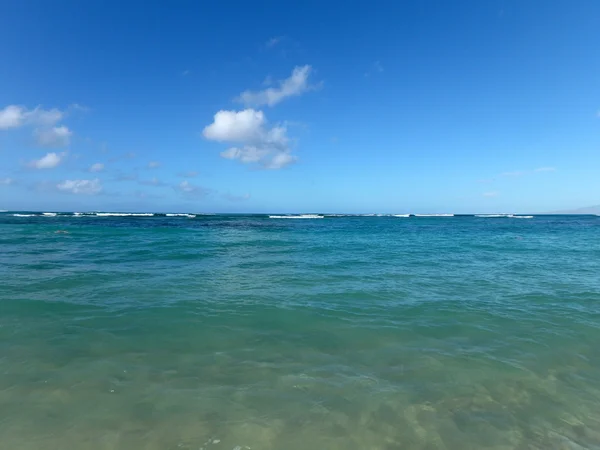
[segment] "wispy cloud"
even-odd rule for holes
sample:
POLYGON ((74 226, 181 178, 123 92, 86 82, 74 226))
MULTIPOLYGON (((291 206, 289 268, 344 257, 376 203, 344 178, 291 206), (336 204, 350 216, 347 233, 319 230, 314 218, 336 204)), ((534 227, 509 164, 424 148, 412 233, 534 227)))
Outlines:
POLYGON ((96 195, 102 191, 102 186, 100 180, 96 178, 97 179, 88 179, 66 180, 56 185, 56 188, 60 191, 67 193, 75 194, 92 195, 96 195))
POLYGON ((283 37, 281 36, 276 36, 269 39, 265 42, 265 47, 268 48, 272 48, 278 45, 282 41, 283 37))
POLYGON ((250 194, 247 193, 242 195, 234 195, 228 192, 221 194, 222 198, 231 202, 240 202, 249 200, 251 198, 250 194))
POLYGON ((552 172, 556 171, 556 168, 552 167, 539 167, 534 170, 534 172, 552 172))
POLYGON ((298 96, 306 92, 317 89, 321 86, 321 83, 313 85, 309 84, 308 80, 312 71, 312 67, 308 65, 294 67, 290 77, 276 82, 277 86, 268 88, 260 91, 253 91, 247 90, 240 94, 235 100, 248 106, 259 106, 264 105, 273 106, 290 97, 298 96))
POLYGON ((213 123, 204 128, 203 134, 206 139, 222 142, 236 143, 241 145, 231 147, 221 153, 222 157, 228 159, 236 159, 243 163, 257 163, 268 169, 279 169, 295 162, 297 158, 292 154, 285 126, 277 126, 269 127, 263 112, 252 109, 247 109, 242 111, 220 111, 215 114, 213 123))
POLYGON ((157 187, 164 186, 167 184, 158 179, 158 178, 155 177, 149 180, 143 180, 139 181, 139 184, 147 186, 152 186, 157 187))
POLYGON ((178 176, 182 178, 194 178, 198 176, 200 174, 196 171, 189 171, 187 172, 182 172, 178 173, 178 176))
POLYGON ((180 183, 174 187, 176 191, 178 191, 185 196, 193 198, 201 198, 206 196, 211 193, 211 190, 197 185, 195 185, 186 180, 185 180, 180 183))
POLYGON ((104 170, 105 166, 103 163, 95 163, 90 166, 88 170, 90 172, 100 172, 104 170))
POLYGON ((385 71, 384 70, 383 66, 379 60, 376 60, 371 66, 365 73, 365 77, 368 77, 374 74, 378 73, 382 73, 385 71))
POLYGON ((64 147, 69 145, 71 137, 73 133, 68 127, 64 126, 59 126, 50 128, 36 130, 36 140, 38 145, 45 147, 64 147))
POLYGON ((137 181, 139 177, 137 173, 119 173, 115 176, 114 181, 122 182, 133 181, 137 181))
POLYGON ((0 178, 0 185, 2 185, 6 186, 15 184, 15 180, 13 178, 7 177, 5 178, 0 178))
POLYGON ((147 167, 148 169, 152 169, 157 168, 161 166, 161 163, 157 161, 152 161, 148 163, 147 167))
POLYGON ((192 72, 189 70, 185 70, 182 72, 182 76, 187 76, 192 72))
POLYGON ((34 160, 29 163, 29 166, 36 169, 51 169, 56 167, 60 164, 62 160, 65 155, 65 153, 58 154, 53 152, 52 153, 48 153, 43 157, 37 160, 34 160))
POLYGON ((496 197, 500 194, 499 193, 498 191, 491 191, 487 192, 484 192, 482 195, 485 197, 491 198, 492 197, 496 197))

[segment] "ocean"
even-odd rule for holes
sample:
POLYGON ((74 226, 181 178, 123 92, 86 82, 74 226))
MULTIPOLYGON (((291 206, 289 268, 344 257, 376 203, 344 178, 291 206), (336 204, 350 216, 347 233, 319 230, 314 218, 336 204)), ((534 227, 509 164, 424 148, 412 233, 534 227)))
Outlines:
POLYGON ((0 221, 0 449, 154 450, 177 449, 211 450, 590 449, 600 449, 600 216, 340 216, 196 215, 52 214, 3 212, 0 221))

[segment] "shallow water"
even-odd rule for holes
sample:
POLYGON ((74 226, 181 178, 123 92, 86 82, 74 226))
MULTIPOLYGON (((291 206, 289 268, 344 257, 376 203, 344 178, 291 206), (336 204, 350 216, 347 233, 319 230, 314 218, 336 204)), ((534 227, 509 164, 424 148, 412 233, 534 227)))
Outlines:
POLYGON ((266 449, 591 449, 600 448, 600 218, 551 216, 528 219, 469 217, 328 217, 318 220, 277 220, 267 216, 77 217, 70 216, 18 217, 3 212, 0 221, 0 448, 15 449, 266 449))

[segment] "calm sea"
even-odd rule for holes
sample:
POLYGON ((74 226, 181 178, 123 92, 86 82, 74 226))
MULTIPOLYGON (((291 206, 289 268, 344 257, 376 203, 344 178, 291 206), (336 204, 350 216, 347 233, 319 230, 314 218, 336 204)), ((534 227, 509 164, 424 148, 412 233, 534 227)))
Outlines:
POLYGON ((0 449, 124 449, 266 450, 519 449, 600 449, 600 216, 481 217, 337 217, 285 219, 266 216, 185 216, 47 215, 0 213, 0 449))

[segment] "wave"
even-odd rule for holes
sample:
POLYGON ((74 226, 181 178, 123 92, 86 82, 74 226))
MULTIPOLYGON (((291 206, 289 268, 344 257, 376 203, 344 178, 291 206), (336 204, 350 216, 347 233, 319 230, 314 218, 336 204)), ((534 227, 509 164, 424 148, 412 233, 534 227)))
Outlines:
POLYGON ((99 212, 94 214, 95 216, 102 217, 152 217, 155 215, 152 213, 101 213, 99 212))
POLYGON ((475 217, 482 218, 517 218, 530 219, 534 217, 534 216, 521 215, 507 214, 478 214, 480 215, 475 215, 475 217))
POLYGON ((16 213, 12 215, 15 217, 35 217, 39 215, 34 214, 20 214, 16 213))
POLYGON ((391 216, 396 217, 406 218, 410 217, 410 214, 394 214, 391 216))
POLYGON ((454 217, 454 214, 415 214, 416 217, 454 217))
POLYGON ((49 217, 56 217, 57 215, 57 213, 49 212, 45 212, 41 214, 44 216, 49 217))
POLYGON ((274 219, 322 219, 325 217, 321 215, 311 214, 302 214, 300 215, 269 215, 269 218, 274 219))
POLYGON ((475 215, 475 217, 482 218, 506 218, 512 216, 509 214, 478 214, 480 215, 475 215))
POLYGON ((194 218, 197 216, 193 214, 181 213, 168 213, 164 215, 167 217, 181 217, 194 218))

